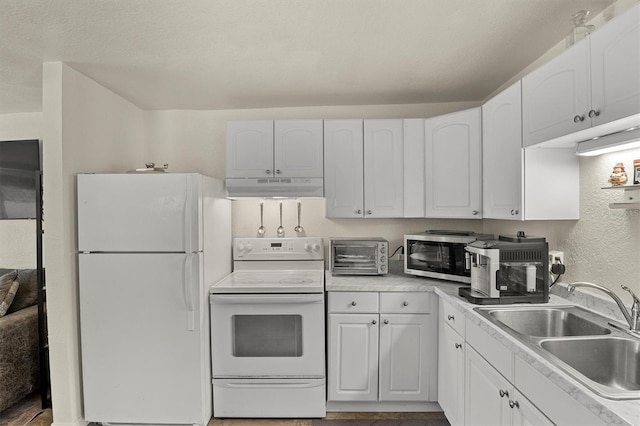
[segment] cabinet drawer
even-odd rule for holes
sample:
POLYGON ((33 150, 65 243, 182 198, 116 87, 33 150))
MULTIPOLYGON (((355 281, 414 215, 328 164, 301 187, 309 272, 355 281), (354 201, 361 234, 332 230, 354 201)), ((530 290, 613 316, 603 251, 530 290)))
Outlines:
POLYGON ((434 310, 432 306, 432 301, 436 297, 434 293, 414 292, 399 292, 397 293, 380 293, 380 299, 381 313, 432 313, 434 310))
POLYGON ((470 320, 467 320, 465 326, 466 338, 466 342, 470 345, 509 381, 513 381, 513 352, 509 349, 498 342, 487 332, 470 320))
POLYGON ((328 292, 328 313, 378 313, 379 304, 377 292, 328 292))
POLYGON ((465 335, 465 322, 463 314, 452 306, 452 305, 443 299, 441 299, 440 308, 441 321, 450 326, 462 337, 466 336, 465 335))

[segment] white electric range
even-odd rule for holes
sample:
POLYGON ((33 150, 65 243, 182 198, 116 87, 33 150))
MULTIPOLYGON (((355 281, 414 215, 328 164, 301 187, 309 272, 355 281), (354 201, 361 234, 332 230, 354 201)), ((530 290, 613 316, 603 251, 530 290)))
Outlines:
POLYGON ((308 418, 325 417, 324 253, 322 238, 235 238, 233 248, 234 272, 212 286, 210 290, 214 417, 285 417, 308 418))

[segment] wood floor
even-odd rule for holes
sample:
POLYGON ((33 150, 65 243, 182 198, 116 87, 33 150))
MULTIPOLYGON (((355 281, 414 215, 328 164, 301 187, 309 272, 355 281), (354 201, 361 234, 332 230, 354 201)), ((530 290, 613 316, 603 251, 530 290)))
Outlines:
POLYGON ((26 397, 22 400, 0 413, 0 426, 50 426, 52 423, 52 413, 50 408, 45 410, 41 409, 41 401, 39 391, 26 397))
MULTIPOLYGON (((40 404, 40 397, 38 393, 34 393, 0 414, 0 426, 50 426, 52 422, 52 414, 51 409, 42 410, 40 404)), ((359 420, 358 425, 374 425, 380 420, 397 420, 393 425, 402 426, 404 422, 402 420, 412 421, 411 424, 415 424, 415 420, 423 420, 425 425, 432 424, 448 424, 443 413, 377 413, 349 412, 329 412, 324 420, 359 420)), ((214 418, 209 422, 209 426, 313 426, 313 420, 309 419, 222 419, 214 418)))

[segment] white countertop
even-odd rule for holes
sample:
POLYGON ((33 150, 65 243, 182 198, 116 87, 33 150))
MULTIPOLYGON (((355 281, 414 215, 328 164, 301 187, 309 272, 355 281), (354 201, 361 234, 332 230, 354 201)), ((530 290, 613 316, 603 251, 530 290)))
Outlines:
MULTIPOLYGON (((395 268, 390 265, 392 272, 382 276, 332 276, 328 270, 325 275, 325 291, 371 291, 394 292, 435 292, 439 297, 444 297, 464 315, 487 332, 494 338, 524 360, 606 423, 618 425, 640 425, 640 400, 611 400, 599 396, 530 349, 522 342, 510 335, 475 312, 473 308, 479 306, 470 303, 458 295, 458 289, 462 284, 405 275, 395 264, 395 268)), ((578 304, 551 294, 550 304, 578 304)), ((594 306, 582 306, 595 311, 594 306)), ((608 315, 607 311, 598 313, 608 315)))

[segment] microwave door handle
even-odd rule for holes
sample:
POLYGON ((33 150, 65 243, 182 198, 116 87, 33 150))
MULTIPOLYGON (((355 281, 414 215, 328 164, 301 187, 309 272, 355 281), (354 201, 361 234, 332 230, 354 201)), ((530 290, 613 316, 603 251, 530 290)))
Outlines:
POLYGON ((465 270, 470 270, 471 268, 471 256, 469 252, 465 252, 465 270))

